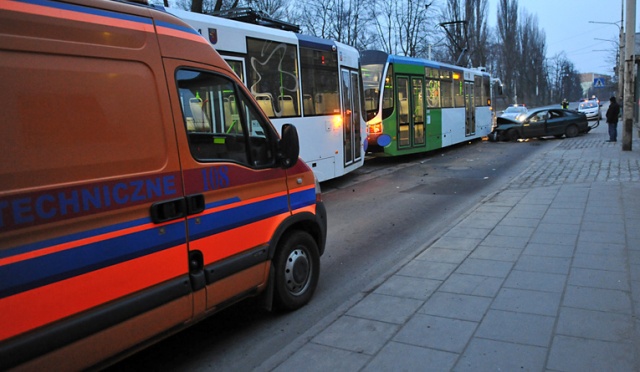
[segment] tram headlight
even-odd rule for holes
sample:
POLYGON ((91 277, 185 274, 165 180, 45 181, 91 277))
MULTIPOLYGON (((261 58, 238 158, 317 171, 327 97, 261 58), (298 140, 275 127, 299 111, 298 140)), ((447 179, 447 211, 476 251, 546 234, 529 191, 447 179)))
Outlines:
POLYGON ((337 115, 333 117, 333 128, 336 130, 340 129, 342 126, 342 117, 339 115, 337 115))
POLYGON ((372 123, 369 123, 367 124, 368 134, 381 134, 383 130, 383 127, 382 122, 376 122, 372 123))

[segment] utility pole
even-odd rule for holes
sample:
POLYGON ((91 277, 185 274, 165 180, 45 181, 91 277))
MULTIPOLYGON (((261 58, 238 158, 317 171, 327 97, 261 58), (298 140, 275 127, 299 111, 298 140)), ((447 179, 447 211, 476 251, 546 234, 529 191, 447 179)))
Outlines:
MULTIPOLYGON (((619 100, 623 96, 624 88, 625 64, 624 59, 625 53, 624 34, 624 24, 623 26, 624 18, 623 19, 624 11, 624 7, 621 11, 621 16, 620 25, 616 22, 611 22, 589 21, 589 23, 600 24, 609 24, 617 26, 619 29, 619 46, 618 57, 616 62, 618 66, 617 65, 618 87, 617 97, 619 100)), ((622 2, 625 0, 621 0, 621 6, 623 6, 622 2)))
POLYGON ((635 84, 634 77, 634 55, 636 19, 636 0, 626 0, 627 8, 626 28, 627 30, 625 43, 626 47, 625 50, 624 91, 623 102, 624 100, 623 113, 622 148, 623 151, 632 151, 632 139, 634 100, 634 88, 635 84))
MULTIPOLYGON (((619 34, 619 70, 619 85, 618 96, 619 98, 623 97, 624 88, 625 65, 624 58, 625 54, 624 31, 624 10, 622 2, 624 0, 621 0, 621 16, 619 34)), ((632 44, 631 49, 633 50, 634 46, 632 44)), ((632 29, 632 33, 633 33, 635 29, 636 28, 632 29)), ((635 3, 635 0, 632 1, 635 3)))

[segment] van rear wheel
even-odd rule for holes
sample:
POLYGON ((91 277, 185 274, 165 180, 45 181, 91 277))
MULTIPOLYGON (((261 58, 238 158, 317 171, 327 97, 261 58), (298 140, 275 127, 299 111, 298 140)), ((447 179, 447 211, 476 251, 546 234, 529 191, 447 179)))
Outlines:
POLYGON ((295 231, 284 237, 279 246, 273 261, 275 273, 274 301, 277 307, 284 310, 295 310, 307 304, 313 295, 318 283, 320 268, 320 259, 318 247, 314 239, 307 233, 303 231, 295 231))

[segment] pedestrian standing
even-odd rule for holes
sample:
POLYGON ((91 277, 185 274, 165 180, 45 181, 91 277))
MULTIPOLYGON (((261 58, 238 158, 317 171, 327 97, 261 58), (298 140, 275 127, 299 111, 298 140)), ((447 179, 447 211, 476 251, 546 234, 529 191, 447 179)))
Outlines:
POLYGON ((606 142, 617 142, 617 127, 618 119, 620 112, 620 107, 616 101, 616 99, 613 95, 610 99, 610 105, 606 113, 606 119, 608 126, 608 130, 610 139, 606 142))

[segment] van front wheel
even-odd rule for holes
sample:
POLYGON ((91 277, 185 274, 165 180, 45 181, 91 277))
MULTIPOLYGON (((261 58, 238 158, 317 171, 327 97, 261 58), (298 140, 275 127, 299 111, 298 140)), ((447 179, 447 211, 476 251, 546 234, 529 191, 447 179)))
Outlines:
POLYGON ((286 236, 282 241, 277 251, 273 261, 275 273, 275 282, 274 299, 277 307, 284 310, 295 310, 307 304, 310 300, 316 288, 318 282, 320 269, 320 259, 318 247, 314 239, 307 233, 303 231, 294 231, 286 236))

